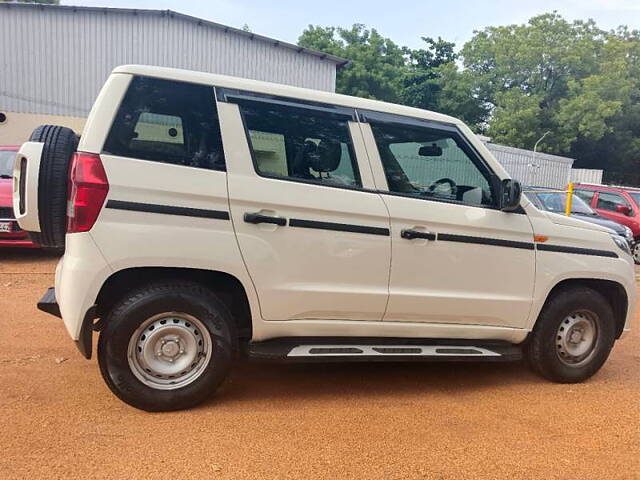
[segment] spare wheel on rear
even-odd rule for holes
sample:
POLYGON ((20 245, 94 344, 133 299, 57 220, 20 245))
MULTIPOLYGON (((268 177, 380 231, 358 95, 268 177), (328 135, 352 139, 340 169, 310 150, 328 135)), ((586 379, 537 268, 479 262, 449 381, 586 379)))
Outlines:
POLYGON ((67 196, 69 176, 69 168, 72 156, 77 146, 78 138, 74 131, 66 127, 50 125, 41 125, 31 133, 30 141, 44 143, 40 164, 38 188, 38 212, 40 228, 40 232, 29 232, 34 240, 44 247, 58 249, 64 249, 67 218, 67 196))

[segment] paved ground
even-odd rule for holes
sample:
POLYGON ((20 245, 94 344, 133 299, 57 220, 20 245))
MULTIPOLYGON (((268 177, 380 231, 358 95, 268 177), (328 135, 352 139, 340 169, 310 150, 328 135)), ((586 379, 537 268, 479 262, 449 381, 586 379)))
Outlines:
POLYGON ((38 253, 0 252, 0 478, 209 478, 446 479, 484 478, 535 479, 640 479, 640 327, 616 346, 608 363, 591 381, 578 385, 555 385, 539 379, 520 364, 391 364, 282 366, 246 363, 238 367, 217 396, 193 411, 164 414, 148 414, 129 407, 117 400, 102 382, 95 360, 85 361, 68 338, 61 322, 34 309, 36 300, 53 281, 54 259, 38 253))

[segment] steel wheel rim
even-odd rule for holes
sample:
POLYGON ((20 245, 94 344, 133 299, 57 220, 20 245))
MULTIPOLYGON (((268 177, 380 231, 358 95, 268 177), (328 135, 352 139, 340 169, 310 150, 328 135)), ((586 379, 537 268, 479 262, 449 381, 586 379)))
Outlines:
POLYGON ((573 367, 579 367, 589 362, 595 353, 598 340, 599 333, 597 321, 597 315, 591 312, 583 311, 579 311, 571 314, 564 318, 557 330, 556 337, 557 354, 560 361, 566 365, 573 367))
POLYGON ((633 257, 636 262, 640 263, 640 242, 638 242, 634 245, 633 250, 633 257))
POLYGON ((193 382, 204 372, 211 359, 212 349, 212 342, 209 332, 202 322, 194 317, 185 313, 173 312, 166 312, 154 316, 144 321, 136 330, 130 338, 128 349, 128 363, 133 374, 143 383, 152 388, 162 390, 172 390, 184 387, 193 382))

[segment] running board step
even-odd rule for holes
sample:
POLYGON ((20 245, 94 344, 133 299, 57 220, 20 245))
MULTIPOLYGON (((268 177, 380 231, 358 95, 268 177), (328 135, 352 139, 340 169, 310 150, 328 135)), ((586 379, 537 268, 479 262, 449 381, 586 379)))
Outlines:
POLYGON ((322 342, 322 339, 303 339, 287 338, 249 344, 247 354, 255 359, 301 362, 317 361, 324 362, 359 361, 514 361, 523 358, 520 347, 504 342, 477 342, 427 339, 420 341, 413 339, 395 339, 390 343, 388 338, 376 341, 347 343, 346 339, 342 342, 322 342))

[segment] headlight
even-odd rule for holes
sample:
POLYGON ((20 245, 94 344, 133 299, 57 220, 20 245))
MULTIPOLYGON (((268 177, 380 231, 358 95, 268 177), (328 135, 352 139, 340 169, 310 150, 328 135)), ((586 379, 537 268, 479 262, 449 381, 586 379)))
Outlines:
POLYGON ((622 250, 629 255, 631 255, 631 252, 630 247, 627 241, 622 237, 616 234, 611 234, 611 237, 616 245, 622 250))
POLYGON ((633 243, 634 238, 632 230, 629 227, 625 226, 624 228, 625 234, 625 238, 626 238, 628 242, 633 243))

